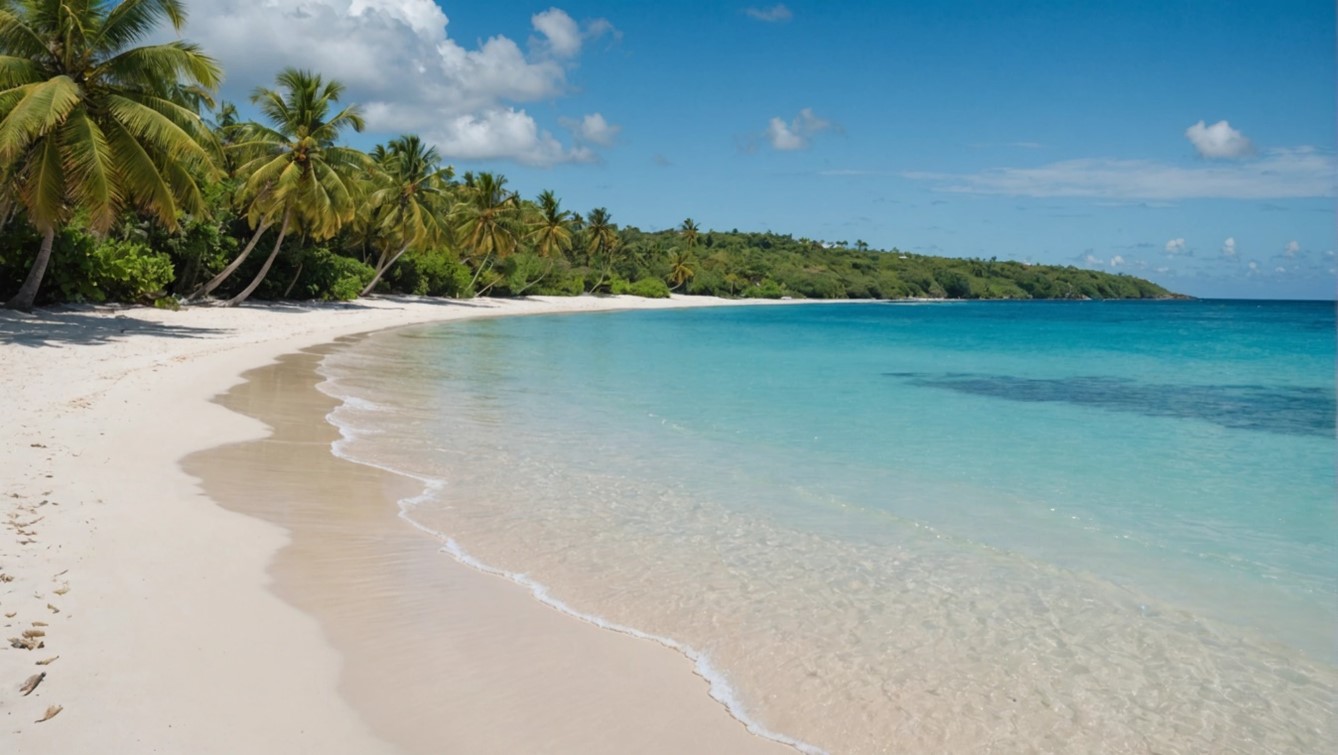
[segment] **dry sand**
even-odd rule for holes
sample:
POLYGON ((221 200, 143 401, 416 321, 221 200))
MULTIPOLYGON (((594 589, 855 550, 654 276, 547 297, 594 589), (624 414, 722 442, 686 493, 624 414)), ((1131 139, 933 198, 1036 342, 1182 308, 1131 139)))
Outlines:
POLYGON ((789 749, 751 735, 715 701, 685 658, 656 644, 608 632, 546 608, 515 585, 462 567, 436 551, 439 545, 396 518, 394 501, 408 490, 405 480, 339 460, 328 452, 334 430, 319 420, 331 401, 314 390, 314 353, 273 360, 351 334, 416 322, 515 314, 724 304, 719 300, 683 296, 666 301, 584 297, 517 301, 370 300, 351 305, 63 311, 0 315, 0 633, 0 753, 159 752, 783 752, 789 749), (35 688, 23 695, 23 682, 45 672, 35 688))

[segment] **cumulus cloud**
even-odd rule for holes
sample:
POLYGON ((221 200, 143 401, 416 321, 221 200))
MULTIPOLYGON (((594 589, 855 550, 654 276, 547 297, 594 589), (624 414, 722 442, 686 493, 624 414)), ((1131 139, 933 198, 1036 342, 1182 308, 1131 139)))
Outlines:
POLYGON ((833 123, 815 115, 811 108, 803 108, 793 120, 788 123, 779 117, 772 117, 765 133, 766 138, 775 150, 789 151, 807 148, 811 142, 812 137, 821 132, 833 128, 833 123))
POLYGON ((589 161, 594 155, 585 147, 564 145, 523 109, 525 103, 559 99, 569 91, 568 70, 582 50, 582 41, 615 30, 603 19, 587 23, 583 29, 561 9, 551 8, 529 18, 534 32, 526 48, 499 34, 466 46, 448 36, 449 18, 433 0, 213 0, 193 6, 186 36, 219 60, 237 89, 225 88, 224 96, 240 98, 255 84, 270 84, 276 72, 288 66, 311 69, 348 86, 346 101, 364 105, 370 131, 381 133, 419 132, 449 159, 513 160, 534 165, 589 161))
POLYGON ((1301 251, 1301 247, 1298 241, 1294 240, 1288 242, 1284 249, 1284 253, 1288 258, 1295 258, 1301 251))
POLYGON ((1202 120, 1186 129, 1185 135, 1201 156, 1208 159, 1230 159, 1239 158, 1249 154, 1254 150, 1251 142, 1239 131, 1231 127, 1227 121, 1223 120, 1209 126, 1202 120))
POLYGON ((753 7, 749 7, 744 10, 744 13, 755 20, 771 23, 776 23, 788 21, 793 18, 793 14, 787 6, 783 4, 775 4, 777 5, 763 8, 753 7))
POLYGON ((933 172, 904 172, 903 177, 937 183, 940 191, 973 194, 1040 197, 1084 197, 1110 199, 1173 200, 1208 198, 1245 199, 1272 199, 1334 196, 1335 157, 1309 146, 1269 150, 1258 159, 1225 164, 1172 165, 1149 160, 1075 159, 1028 168, 999 168, 964 174, 933 172))
POLYGON ((583 43, 582 33, 578 24, 565 12, 556 8, 551 8, 532 17, 533 27, 546 38, 547 44, 554 54, 561 57, 570 57, 578 54, 583 43))
POLYGON ((1165 245, 1165 252, 1169 255, 1175 255, 1184 253, 1186 250, 1186 242, 1184 238, 1176 238, 1167 241, 1165 245))
POLYGON ((586 114, 582 119, 572 119, 564 118, 560 119, 560 123, 572 132, 575 137, 581 141, 607 147, 613 144, 621 130, 621 126, 608 123, 601 113, 586 114))
POLYGON ((1237 243, 1233 236, 1225 239, 1221 248, 1221 252, 1224 257, 1231 258, 1237 258, 1237 243))
POLYGON ((1089 266, 1098 267, 1104 265, 1104 260, 1089 253, 1085 254, 1082 261, 1089 266))
POLYGON ((1124 258, 1120 255, 1117 254, 1110 259, 1109 264, 1112 268, 1123 266, 1125 262, 1124 258))

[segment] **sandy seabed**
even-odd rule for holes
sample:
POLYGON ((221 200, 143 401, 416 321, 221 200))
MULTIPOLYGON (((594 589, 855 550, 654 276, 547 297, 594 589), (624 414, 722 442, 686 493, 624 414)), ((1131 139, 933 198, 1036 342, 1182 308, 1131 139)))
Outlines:
POLYGON ((329 451, 337 432, 323 420, 333 401, 315 389, 320 346, 350 335, 407 324, 491 316, 734 304, 720 299, 676 296, 669 300, 593 297, 458 301, 403 298, 366 300, 344 305, 269 305, 172 310, 91 308, 0 314, 0 694, 0 753, 137 752, 246 753, 497 752, 785 752, 791 749, 751 734, 714 699, 688 659, 658 644, 603 630, 550 609, 516 585, 464 567, 439 553, 440 544, 398 519, 395 501, 415 491, 403 478, 337 459, 329 451))

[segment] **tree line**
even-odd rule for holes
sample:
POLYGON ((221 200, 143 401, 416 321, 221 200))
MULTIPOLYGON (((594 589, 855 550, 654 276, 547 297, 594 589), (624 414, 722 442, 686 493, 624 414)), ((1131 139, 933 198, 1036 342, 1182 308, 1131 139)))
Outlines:
POLYGON ((522 199, 498 172, 456 172, 431 145, 409 133, 364 152, 343 141, 366 126, 361 108, 344 102, 345 88, 315 72, 289 67, 249 96, 258 119, 242 121, 234 105, 213 100, 223 72, 198 46, 184 41, 138 45, 164 23, 179 32, 187 19, 182 0, 0 0, 0 294, 13 309, 60 301, 128 301, 166 305, 207 300, 232 306, 250 298, 346 300, 379 292, 459 297, 627 293, 661 298, 675 292, 733 297, 894 298, 1164 298, 1172 294, 1146 280, 1069 267, 936 257, 761 233, 705 231, 689 218, 671 230, 652 232, 617 225, 605 207, 582 214, 565 208, 553 191, 522 199))

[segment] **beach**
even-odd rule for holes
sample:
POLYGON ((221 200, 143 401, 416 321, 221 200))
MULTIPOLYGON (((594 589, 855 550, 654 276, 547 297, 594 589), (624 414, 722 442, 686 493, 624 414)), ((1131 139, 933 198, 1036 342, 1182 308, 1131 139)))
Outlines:
POLYGON ((165 310, 82 308, 0 315, 0 370, 4 529, 0 537, 0 621, 7 643, 0 655, 0 751, 31 753, 110 751, 217 752, 577 751, 590 752, 785 751, 790 748, 751 734, 717 701, 687 658, 662 645, 606 631, 548 608, 517 586, 442 557, 439 543, 396 518, 395 499, 413 492, 404 479, 335 458, 328 450, 336 432, 322 420, 334 402, 316 391, 315 352, 299 352, 355 334, 416 323, 506 315, 727 304, 708 298, 580 297, 502 301, 375 299, 350 304, 165 310), (397 567, 429 573, 425 587, 451 596, 433 605, 384 587, 397 567))

